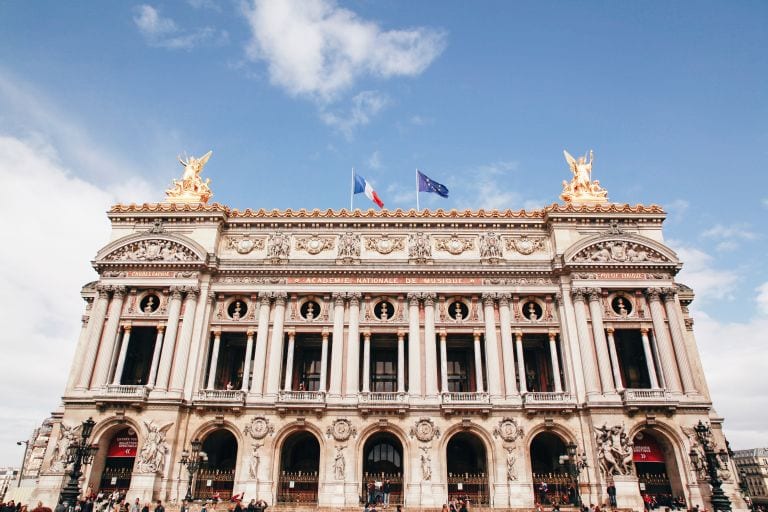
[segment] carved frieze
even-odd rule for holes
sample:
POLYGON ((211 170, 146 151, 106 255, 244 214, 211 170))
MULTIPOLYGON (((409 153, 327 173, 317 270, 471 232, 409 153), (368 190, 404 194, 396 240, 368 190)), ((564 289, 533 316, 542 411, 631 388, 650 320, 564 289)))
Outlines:
POLYGON ((323 236, 311 235, 313 236, 297 237, 295 245, 296 250, 302 250, 312 255, 316 255, 326 250, 332 250, 335 246, 335 241, 334 237, 328 236, 323 236))
POLYGON ((356 428, 352 425, 351 421, 345 418, 339 418, 334 421, 332 425, 328 427, 326 434, 328 438, 333 437, 336 441, 341 442, 347 441, 351 437, 356 437, 357 433, 356 428))
POLYGON ((286 284, 287 280, 283 277, 272 277, 250 276, 217 276, 212 280, 217 283, 228 284, 286 284))
POLYGON ((194 261, 198 259, 196 255, 192 250, 177 242, 160 239, 145 239, 132 242, 119 248, 107 255, 104 259, 108 261, 149 262, 181 262, 194 261))
POLYGON ((431 243, 429 237, 421 232, 409 235, 409 246, 408 248, 409 258, 419 261, 423 261, 432 257, 431 243))
POLYGON ((269 420, 263 416, 254 416, 244 429, 244 433, 248 435, 255 440, 260 440, 264 438, 269 434, 274 433, 274 426, 270 424, 269 420))
POLYGON ((430 418, 420 418, 410 430, 410 436, 415 437, 422 442, 428 442, 435 438, 440 436, 440 430, 430 418))
POLYGON ((288 235, 280 232, 276 232, 269 237, 267 244, 267 258, 275 260, 288 258, 290 251, 290 244, 288 235))
POLYGON ((454 233, 451 237, 435 237, 435 248, 440 251, 444 251, 454 255, 460 255, 465 251, 474 249, 474 241, 472 238, 460 237, 454 233))
POLYGON ((480 236, 480 257, 484 259, 489 259, 493 260, 502 258, 501 241, 499 236, 492 232, 480 236))
POLYGON ((484 285, 520 286, 541 285, 550 285, 554 283, 553 279, 548 277, 523 277, 519 278, 485 278, 482 280, 484 285))
POLYGON ((248 254, 254 250, 264 250, 266 240, 263 238, 252 238, 248 235, 243 236, 230 236, 226 237, 226 248, 229 250, 233 250, 242 255, 248 254))
POLYGON ((617 240, 608 240, 593 244, 583 249, 573 256, 572 260, 575 262, 587 262, 610 263, 614 262, 623 263, 660 262, 669 262, 668 258, 648 246, 633 241, 617 240))
POLYGON ((510 251, 514 251, 522 255, 530 255, 538 251, 545 251, 545 237, 529 237, 525 235, 513 238, 506 239, 506 249, 510 251))
POLYGON ((500 437, 504 442, 511 443, 523 436, 523 430, 521 426, 519 426, 514 418, 506 417, 500 420, 498 425, 494 430, 493 435, 496 437, 500 437))
POLYGON ((340 235, 337 256, 339 258, 356 258, 360 257, 360 235, 350 232, 340 235))
POLYGON ((396 251, 404 250, 405 246, 405 237, 391 237, 386 234, 379 237, 372 237, 366 238, 366 249, 369 250, 378 252, 379 254, 386 255, 396 251))
POLYGON ((602 473, 607 477, 611 475, 631 475, 633 468, 633 445, 622 423, 609 428, 606 423, 601 427, 595 427, 595 437, 598 450, 598 463, 602 473))

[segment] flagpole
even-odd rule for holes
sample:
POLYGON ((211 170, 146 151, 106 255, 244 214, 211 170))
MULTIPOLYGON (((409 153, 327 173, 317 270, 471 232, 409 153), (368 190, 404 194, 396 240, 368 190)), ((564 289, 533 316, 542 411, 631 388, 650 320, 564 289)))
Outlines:
POLYGON ((416 180, 416 196, 417 208, 417 212, 418 212, 420 208, 419 205, 419 186, 418 173, 418 169, 416 169, 416 176, 415 174, 416 180))
POLYGON ((354 168, 352 167, 351 183, 350 196, 350 212, 354 211, 353 210, 353 206, 354 188, 354 168))

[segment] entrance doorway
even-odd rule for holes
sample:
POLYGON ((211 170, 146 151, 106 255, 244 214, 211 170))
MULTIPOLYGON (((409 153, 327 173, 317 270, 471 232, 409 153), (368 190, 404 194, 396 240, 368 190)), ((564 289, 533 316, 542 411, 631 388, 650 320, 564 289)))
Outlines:
POLYGON ((312 433, 304 431, 293 434, 286 439, 281 450, 280 459, 280 471, 278 479, 277 502, 282 503, 307 504, 317 504, 320 457, 320 445, 318 440, 312 433))
POLYGON ((137 436, 134 430, 130 428, 125 428, 115 433, 108 447, 104 466, 99 483, 99 490, 102 492, 109 492, 117 490, 126 491, 130 486, 137 448, 138 441, 137 436))
POLYGON ((648 495, 660 506, 667 507, 680 506, 685 507, 685 499, 675 461, 671 449, 666 449, 663 439, 647 431, 641 431, 634 438, 633 457, 639 482, 641 494, 648 495))
POLYGON ((366 441, 363 451, 363 470, 361 496, 366 503, 384 503, 385 499, 384 492, 388 483, 389 489, 389 504, 403 504, 403 484, 404 462, 402 445, 398 438, 391 433, 381 432, 373 435, 366 441))
POLYGON ((535 436, 531 444, 530 452, 533 481, 534 502, 539 505, 564 505, 575 504, 576 498, 576 483, 569 474, 566 467, 560 464, 560 457, 567 454, 565 442, 556 434, 549 432, 543 432, 535 436))
POLYGON ((222 500, 227 500, 231 498, 233 489, 238 447, 237 442, 233 434, 227 430, 222 429, 211 433, 203 440, 202 451, 206 452, 208 459, 208 464, 197 473, 197 480, 193 487, 193 495, 199 498, 207 499, 217 497, 222 500))
POLYGON ((467 500, 473 505, 489 505, 489 491, 486 450, 480 438, 473 434, 466 432, 461 432, 454 435, 448 442, 446 450, 448 493, 449 501, 455 498, 467 500))

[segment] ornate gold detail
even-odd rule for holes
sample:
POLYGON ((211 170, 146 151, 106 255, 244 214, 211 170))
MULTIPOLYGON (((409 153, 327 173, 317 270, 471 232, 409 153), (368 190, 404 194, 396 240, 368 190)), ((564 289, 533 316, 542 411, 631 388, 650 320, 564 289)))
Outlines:
POLYGON ((537 251, 541 251, 545 250, 545 241, 544 237, 528 237, 527 235, 523 235, 517 238, 506 239, 506 250, 515 251, 523 255, 530 255, 537 251))
POLYGON ((474 240, 470 238, 462 238, 455 234, 450 237, 435 237, 436 242, 435 247, 437 250, 446 251, 453 255, 460 255, 465 251, 474 249, 474 240))
POLYGON ((206 204, 213 195, 209 187, 210 179, 204 181, 200 178, 200 174, 212 154, 211 150, 200 158, 188 157, 186 161, 178 157, 180 163, 185 169, 181 180, 173 180, 173 188, 166 190, 167 202, 174 203, 199 203, 206 204))
POLYGON ((159 239, 146 239, 133 242, 119 248, 106 256, 104 259, 110 261, 131 261, 154 262, 180 262, 193 261, 198 259, 195 253, 188 248, 176 242, 159 239))
POLYGON ((335 248, 335 241, 333 237, 312 235, 313 236, 301 237, 297 237, 295 246, 297 250, 303 250, 312 255, 316 255, 325 250, 330 250, 335 248))
POLYGON ((581 205, 588 205, 603 204, 608 202, 607 191, 601 187, 598 180, 591 181, 591 175, 593 159, 593 153, 590 149, 589 160, 586 155, 577 159, 571 156, 568 152, 564 150, 564 155, 573 174, 571 182, 563 181, 563 191, 559 197, 568 204, 581 205))
POLYGON ((610 241, 600 242, 583 249, 573 256, 572 260, 575 262, 608 262, 631 263, 648 262, 668 262, 669 260, 663 255, 651 248, 636 242, 613 240, 610 241))
POLYGON ((263 250, 265 246, 265 240, 262 238, 253 239, 248 235, 243 236, 230 236, 226 238, 226 245, 227 249, 234 250, 240 254, 247 254, 254 250, 263 250))
POLYGON ((386 234, 379 237, 366 238, 366 250, 374 250, 380 254, 384 255, 392 253, 394 251, 404 250, 405 246, 405 237, 391 237, 386 234))

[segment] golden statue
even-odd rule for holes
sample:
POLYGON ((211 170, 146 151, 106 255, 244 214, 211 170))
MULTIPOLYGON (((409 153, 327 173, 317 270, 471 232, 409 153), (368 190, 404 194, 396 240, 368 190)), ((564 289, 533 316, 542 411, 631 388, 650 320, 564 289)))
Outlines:
POLYGON ((584 204, 599 204, 608 202, 607 191, 601 187, 598 180, 591 181, 591 175, 593 159, 593 151, 589 151, 589 159, 586 155, 576 159, 564 149, 564 156, 569 165, 573 175, 571 182, 563 181, 563 191, 559 197, 567 203, 579 205, 584 204))
POLYGON ((200 174, 212 154, 211 150, 200 158, 188 157, 184 161, 179 155, 178 159, 181 165, 184 166, 184 172, 181 180, 174 180, 172 189, 166 190, 167 202, 176 203, 207 203, 211 196, 213 195, 209 187, 210 179, 204 181, 200 178, 200 174))

